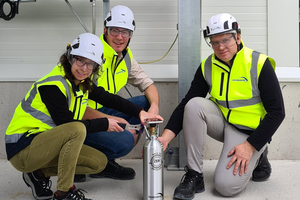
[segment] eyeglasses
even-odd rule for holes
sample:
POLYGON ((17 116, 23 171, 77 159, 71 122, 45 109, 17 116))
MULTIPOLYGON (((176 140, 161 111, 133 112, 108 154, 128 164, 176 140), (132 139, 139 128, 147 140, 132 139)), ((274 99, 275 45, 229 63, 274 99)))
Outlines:
POLYGON ((97 67, 97 63, 93 62, 88 63, 84 61, 79 57, 74 57, 76 65, 80 67, 83 67, 85 64, 88 70, 92 70, 96 68, 97 67))
POLYGON ((121 30, 121 31, 116 28, 109 28, 108 31, 109 34, 115 37, 119 35, 121 32, 121 36, 126 39, 131 37, 132 35, 132 31, 128 30, 121 30))
POLYGON ((223 45, 226 47, 229 47, 233 45, 235 43, 231 44, 230 41, 231 43, 231 38, 234 36, 230 36, 230 37, 224 39, 220 41, 210 41, 210 45, 211 44, 213 48, 219 48, 221 43, 223 45))

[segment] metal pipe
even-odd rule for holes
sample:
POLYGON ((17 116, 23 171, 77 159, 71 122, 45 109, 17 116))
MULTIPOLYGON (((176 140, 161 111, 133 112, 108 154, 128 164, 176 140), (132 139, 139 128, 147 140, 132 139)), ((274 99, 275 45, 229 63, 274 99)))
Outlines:
POLYGON ((72 6, 71 5, 68 1, 69 0, 65 0, 65 1, 70 8, 71 10, 79 21, 85 30, 86 32, 90 32, 89 31, 83 23, 79 17, 76 13, 72 6))
POLYGON ((96 28, 96 0, 92 0, 92 33, 95 34, 96 28))
MULTIPOLYGON (((200 33, 201 27, 201 0, 197 1, 178 0, 178 101, 181 102, 189 88, 190 84, 190 80, 193 79, 194 73, 198 67, 201 60, 200 57, 200 41, 201 37, 200 33), (189 69, 187 70, 186 66, 189 66, 189 69)), ((169 154, 166 154, 165 159, 165 163, 168 170, 183 170, 186 165, 186 157, 184 139, 181 133, 177 136, 178 140, 178 148, 169 147, 169 154)))
POLYGON ((110 10, 110 1, 108 0, 103 0, 103 21, 104 21, 107 15, 110 10))
MULTIPOLYGON (((198 67, 200 62, 200 45, 201 45, 200 41, 201 37, 200 33, 201 25, 201 1, 194 1, 178 0, 178 84, 178 97, 179 103, 183 99, 190 86, 190 80, 193 79, 194 73, 198 67), (187 71, 186 66, 190 66, 187 71)), ((183 170, 186 165, 186 156, 183 136, 180 134, 178 138, 179 140, 179 169, 183 170)))

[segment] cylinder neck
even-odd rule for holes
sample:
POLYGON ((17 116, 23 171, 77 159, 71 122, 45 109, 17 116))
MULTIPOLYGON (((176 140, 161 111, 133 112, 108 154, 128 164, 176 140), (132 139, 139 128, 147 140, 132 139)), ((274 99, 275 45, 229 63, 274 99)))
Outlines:
POLYGON ((156 135, 155 127, 150 127, 150 134, 152 135, 156 135))

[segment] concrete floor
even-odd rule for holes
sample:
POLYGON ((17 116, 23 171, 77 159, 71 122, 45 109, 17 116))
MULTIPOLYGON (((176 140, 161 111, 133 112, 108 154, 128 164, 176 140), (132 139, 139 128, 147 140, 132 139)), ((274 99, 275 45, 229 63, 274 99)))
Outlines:
MULTIPOLYGON (((243 192, 232 198, 225 198, 220 196, 214 189, 212 180, 213 176, 214 168, 217 162, 216 160, 205 160, 204 163, 205 192, 196 195, 194 200, 206 200, 227 199, 250 200, 295 200, 300 199, 300 161, 284 160, 271 160, 272 170, 272 174, 269 180, 260 183, 251 181, 243 192)), ((136 177, 134 180, 124 181, 108 179, 92 179, 88 177, 86 182, 76 184, 76 188, 81 188, 87 191, 86 197, 91 198, 94 200, 113 200, 117 199, 124 200, 143 200, 143 183, 142 179, 143 175, 142 164, 142 160, 138 159, 125 159, 116 161, 121 165, 134 168, 136 172, 136 177)), ((0 200, 34 200, 30 188, 28 188, 22 180, 21 173, 14 169, 8 161, 4 160, 0 160, 0 180, 0 200)), ((173 194, 174 190, 178 185, 184 172, 182 171, 167 171, 165 168, 164 175, 164 199, 169 200, 173 199, 173 194)), ((56 177, 52 177, 52 188, 55 192, 56 184, 56 177)))

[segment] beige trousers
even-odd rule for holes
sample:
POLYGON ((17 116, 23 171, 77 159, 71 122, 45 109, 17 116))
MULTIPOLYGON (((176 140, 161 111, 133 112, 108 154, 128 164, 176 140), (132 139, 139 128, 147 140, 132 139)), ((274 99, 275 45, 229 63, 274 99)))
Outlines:
POLYGON ((107 158, 103 153, 89 146, 83 145, 86 135, 86 129, 83 123, 79 122, 71 122, 55 127, 36 136, 33 140, 30 145, 21 151, 10 159, 11 164, 19 171, 27 173, 41 169, 46 177, 53 176, 58 176, 57 185, 57 190, 63 191, 67 192, 72 185, 75 173, 78 174, 93 174, 101 172, 105 167, 107 163, 107 158))
POLYGON ((231 158, 227 156, 230 151, 235 146, 244 142, 250 136, 239 131, 225 120, 221 112, 216 104, 210 100, 205 98, 196 97, 190 100, 185 107, 183 123, 183 132, 187 157, 187 165, 189 168, 201 173, 203 172, 203 154, 205 146, 205 142, 206 134, 218 141, 223 142, 223 148, 216 167, 214 177, 214 183, 216 190, 224 196, 233 196, 241 191, 245 188, 249 181, 261 155, 266 147, 266 144, 259 152, 255 150, 249 162, 247 173, 242 175, 233 175, 234 164, 230 169, 225 169, 231 158))

